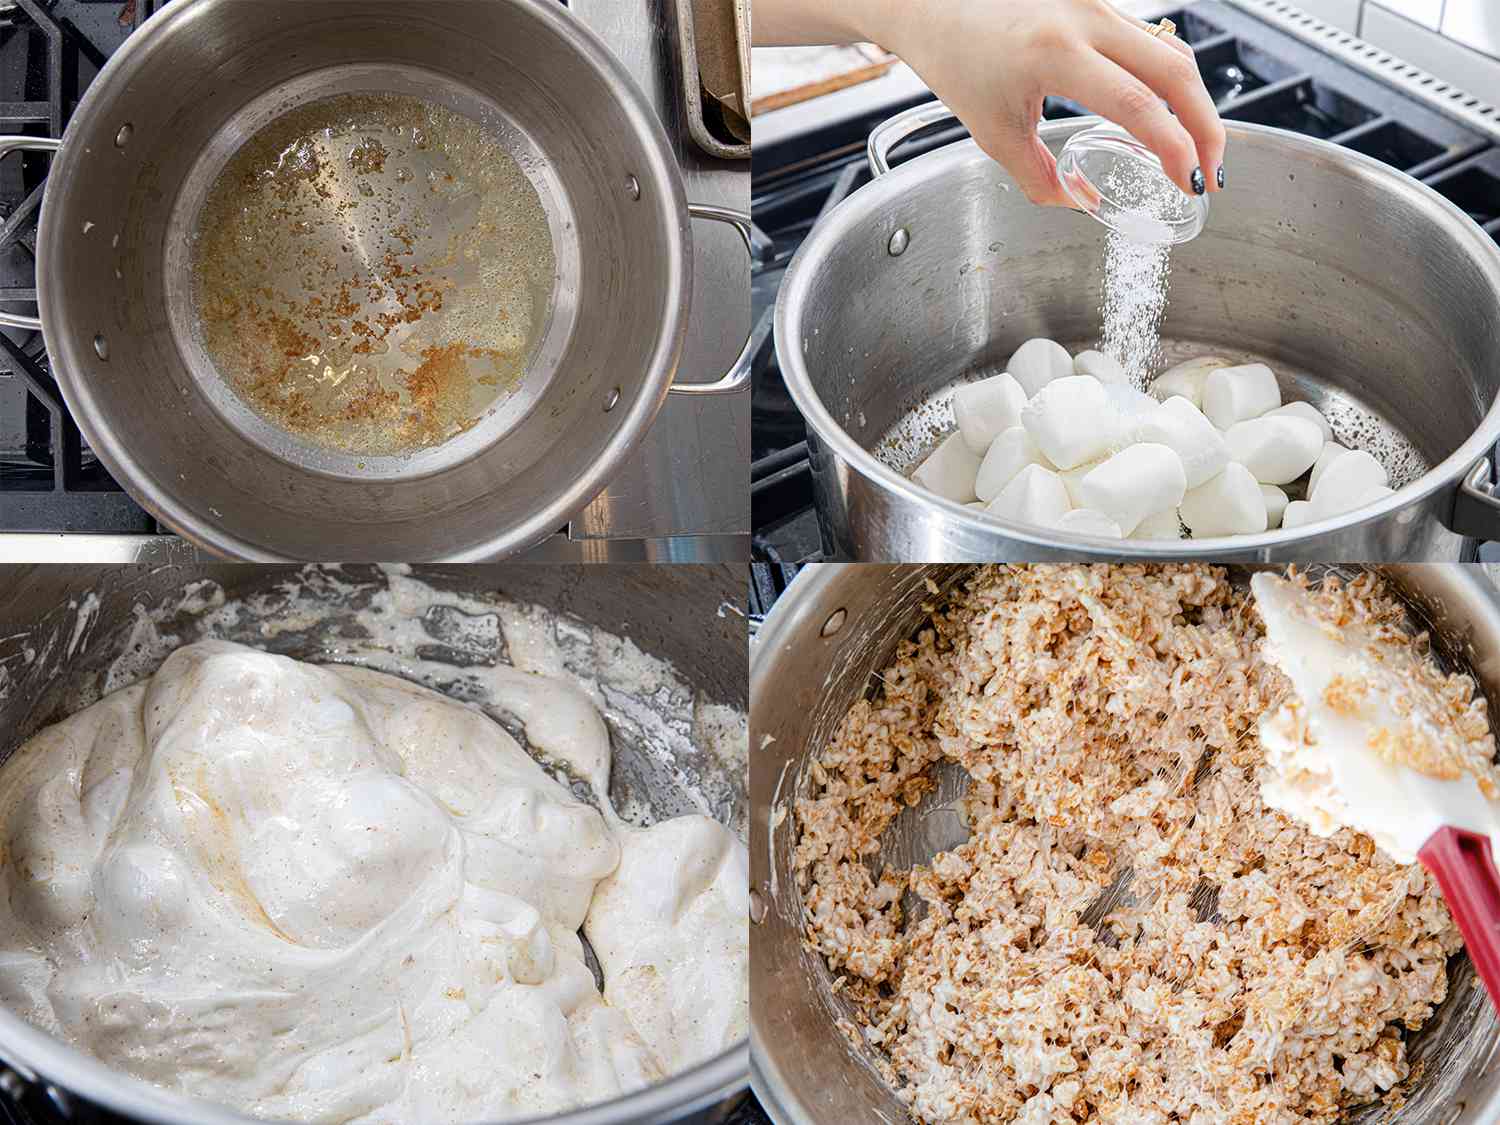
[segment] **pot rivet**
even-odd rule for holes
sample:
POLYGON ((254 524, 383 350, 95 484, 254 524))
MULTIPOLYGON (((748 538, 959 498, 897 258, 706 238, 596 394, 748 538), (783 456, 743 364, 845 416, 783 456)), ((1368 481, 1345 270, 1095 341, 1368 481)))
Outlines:
POLYGON ((115 141, 116 147, 122 149, 126 147, 133 137, 133 124, 127 123, 121 127, 117 134, 115 141))
POLYGON ((8 1068, 0 1072, 0 1091, 16 1102, 24 1100, 28 1091, 28 1085, 18 1074, 8 1068))
POLYGON ((847 619, 847 610, 841 607, 833 613, 825 622, 821 630, 821 635, 825 637, 831 637, 841 630, 847 619))
POLYGON ((757 887, 750 891, 749 900, 749 915, 751 922, 757 925, 763 924, 768 915, 768 906, 763 895, 757 887))
POLYGON ((108 361, 109 357, 109 347, 107 339, 104 335, 100 334, 93 339, 93 346, 96 353, 101 360, 108 361))
POLYGON ((891 237, 888 246, 888 251, 891 256, 898 257, 902 255, 908 247, 910 239, 908 231, 903 227, 895 231, 891 237))
POLYGON ((608 397, 604 408, 606 413, 613 411, 621 399, 622 393, 620 387, 615 387, 611 391, 608 397))
POLYGON ((632 200, 639 200, 641 197, 641 188, 638 179, 633 174, 626 177, 626 191, 632 200))

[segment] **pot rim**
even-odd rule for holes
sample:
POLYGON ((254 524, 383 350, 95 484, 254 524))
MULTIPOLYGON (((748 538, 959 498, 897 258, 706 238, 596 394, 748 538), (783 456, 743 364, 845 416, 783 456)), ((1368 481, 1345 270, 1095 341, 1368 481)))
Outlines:
MULTIPOLYGON (((826 563, 802 566, 773 605, 751 642, 749 666, 749 708, 752 746, 756 745, 755 721, 759 693, 783 648, 791 645, 808 624, 805 620, 821 602, 821 596, 836 579, 843 566, 860 565, 867 570, 914 566, 919 569, 926 564, 874 563, 870 564, 826 563)), ((761 1031, 757 1007, 752 1003, 749 1030, 750 1062, 749 1084, 761 1106, 776 1125, 800 1125, 815 1120, 805 1109, 803 1101, 787 1080, 761 1031)), ((762 827, 752 794, 752 886, 760 885, 753 869, 759 861, 774 866, 773 835, 767 831, 764 847, 757 847, 756 830, 762 827)))
MULTIPOLYGON (((684 348, 692 297, 693 243, 684 185, 662 125, 632 76, 601 37, 567 9, 548 0, 505 0, 546 25, 600 75, 631 122, 648 158, 636 173, 654 204, 666 241, 668 302, 640 393, 618 419, 613 435, 584 475, 569 483, 540 512, 443 557, 444 562, 480 562, 502 558, 535 545, 553 534, 601 493, 653 424, 669 393, 684 348)), ((226 559, 262 562, 306 561, 282 554, 210 520, 190 515, 174 502, 171 491, 145 472, 125 444, 118 440, 80 372, 87 369, 86 347, 67 330, 68 314, 54 288, 49 263, 57 260, 64 223, 48 221, 48 214, 75 174, 79 144, 70 142, 97 117, 106 114, 116 89, 128 84, 137 65, 165 37, 194 20, 199 0, 171 0, 126 40, 86 90, 72 118, 48 177, 37 241, 36 283, 38 308, 57 383, 75 423, 105 467, 147 511, 199 547, 226 559)))
MULTIPOLYGON (((38 1081, 80 1097, 136 1121, 178 1125, 249 1125, 267 1120, 242 1114, 229 1107, 159 1087, 124 1073, 30 1025, 9 1010, 0 1007, 0 1058, 25 1081, 38 1081)), ((642 1090, 560 1114, 506 1120, 503 1125, 614 1125, 624 1121, 640 1125, 665 1125, 689 1113, 723 1102, 749 1085, 749 1044, 747 1040, 704 1062, 642 1090)))
MULTIPOLYGON (((1247 535, 1184 540, 1130 540, 1106 539, 1054 531, 1047 535, 1034 526, 988 516, 923 489, 873 456, 836 421, 816 391, 801 346, 797 322, 811 294, 814 267, 846 238, 857 233, 875 209, 906 194, 916 182, 941 177, 956 165, 990 160, 973 140, 965 140, 910 160, 857 191, 816 224, 794 256, 779 292, 775 315, 776 349, 785 385, 814 437, 863 478, 908 502, 934 509, 969 532, 1019 542, 1044 550, 1066 549, 1084 555, 1118 559, 1123 549, 1134 559, 1216 558, 1228 553, 1283 550, 1322 535, 1385 520, 1396 512, 1453 486, 1495 445, 1500 433, 1500 396, 1492 402, 1474 433, 1438 465, 1376 504, 1297 527, 1247 535)), ((1269 126, 1225 120, 1228 137, 1273 137, 1299 160, 1334 159, 1386 184, 1390 189, 1438 206, 1440 220, 1460 242, 1468 243, 1500 292, 1500 249, 1459 208, 1431 188, 1365 154, 1269 126)), ((1097 116, 1041 124, 1041 139, 1061 141, 1104 120, 1097 116)))

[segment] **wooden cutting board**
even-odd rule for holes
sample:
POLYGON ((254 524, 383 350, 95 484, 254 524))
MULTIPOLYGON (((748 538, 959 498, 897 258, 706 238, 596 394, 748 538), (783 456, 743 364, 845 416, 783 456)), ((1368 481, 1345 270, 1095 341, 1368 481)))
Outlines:
POLYGON ((900 60, 872 43, 849 46, 774 48, 758 48, 753 53, 752 115, 758 115, 882 77, 900 60))

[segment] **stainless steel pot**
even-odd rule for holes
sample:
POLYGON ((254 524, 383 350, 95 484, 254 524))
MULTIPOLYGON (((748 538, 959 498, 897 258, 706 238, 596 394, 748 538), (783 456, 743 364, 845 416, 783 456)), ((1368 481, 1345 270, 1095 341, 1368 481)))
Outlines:
MULTIPOLYGON (((971 569, 955 565, 911 566, 825 564, 805 568, 778 601, 757 635, 751 654, 751 882, 757 901, 751 933, 752 1087, 778 1125, 909 1120, 901 1103, 836 1025, 850 1010, 833 992, 826 963, 805 945, 802 907, 792 866, 797 827, 791 804, 807 791, 806 767, 852 703, 867 694, 873 673, 888 665, 897 644, 925 620, 921 605, 932 601, 929 580, 946 590, 971 569)), ((1500 1118, 1500 1022, 1465 956, 1450 964, 1450 994, 1431 1021, 1408 1042, 1412 1058, 1425 1062, 1425 1070, 1398 1112, 1378 1106, 1349 1115, 1349 1125, 1490 1125, 1500 1118)), ((1500 597, 1479 567, 1405 565, 1388 568, 1396 588, 1430 624, 1440 653, 1469 668, 1486 694, 1493 715, 1500 713, 1500 597)))
MULTIPOLYGON (((554 0, 257 0, 174 0, 130 38, 89 88, 61 145, 49 178, 38 245, 38 320, 6 314, 0 324, 44 329, 61 391, 87 440, 116 478, 155 516, 216 554, 253 559, 484 559, 516 552, 557 531, 600 491, 650 427, 668 392, 710 395, 738 390, 749 380, 749 347, 728 377, 713 383, 672 386, 688 322, 692 268, 690 216, 733 224, 749 247, 749 217, 723 208, 687 206, 677 165, 653 111, 606 45, 554 0), (531 179, 547 212, 558 265, 550 319, 520 387, 468 431, 434 448, 400 458, 364 459, 315 447, 237 410, 191 331, 190 241, 207 187, 240 144, 269 120, 305 101, 340 93, 375 91, 419 95, 492 125, 531 179)), ((58 141, 0 139, 0 149, 59 149, 58 141)))
MULTIPOLYGON (((0 723, 0 763, 35 730, 97 694, 102 671, 132 644, 136 606, 174 605, 192 583, 214 581, 230 599, 269 595, 271 621, 280 584, 302 573, 292 568, 221 565, 186 567, 91 567, 58 565, 0 568, 0 723)), ((626 565, 587 569, 531 566, 417 567, 414 575, 437 589, 486 600, 500 596, 545 607, 633 640, 642 651, 672 663, 703 701, 745 707, 746 619, 722 607, 745 604, 744 569, 730 566, 626 565)), ((104 1107, 130 1121, 180 1125, 227 1125, 255 1120, 122 1075, 0 1009, 0 1088, 34 1106, 40 1120, 63 1119, 86 1122, 100 1120, 93 1107, 104 1107)), ((548 1125, 712 1125, 743 1097, 748 1078, 748 1044, 742 1044, 664 1083, 604 1104, 545 1119, 548 1125)), ((295 622, 263 644, 287 655, 319 662, 338 641, 324 628, 300 633, 295 622)), ((631 745, 629 733, 613 730, 618 774, 652 777, 650 758, 631 745)), ((339 581, 375 591, 385 582, 380 570, 355 567, 338 572, 339 581)), ((743 795, 743 776, 724 777, 722 790, 743 795)), ((173 627, 186 641, 197 637, 184 620, 173 627)), ((672 805, 673 795, 653 792, 651 805, 672 805)), ((253 641, 259 626, 250 623, 246 635, 229 638, 253 641)))
MULTIPOLYGON (((783 281, 776 314, 777 351, 787 387, 806 420, 818 508, 829 545, 844 558, 914 562, 1132 556, 1242 560, 1437 560, 1465 558, 1466 539, 1500 535, 1500 507, 1490 493, 1489 454, 1500 434, 1500 249, 1459 209, 1417 181, 1350 149, 1261 126, 1227 122, 1229 190, 1215 197, 1206 231, 1174 249, 1163 337, 1190 352, 1265 359, 1279 372, 1285 397, 1311 400, 1360 437, 1402 447, 1421 472, 1382 503, 1301 528, 1242 537, 1165 542, 1097 540, 1000 521, 927 493, 898 472, 951 420, 950 390, 973 372, 1001 367, 1018 343, 1038 335, 1083 348, 1097 341, 1105 227, 1068 210, 1036 208, 972 141, 923 155, 879 177, 828 215, 804 242, 783 281)), ((872 166, 881 174, 892 145, 948 112, 926 105, 890 121, 870 138, 872 166)), ((1042 137, 1055 153, 1074 132, 1098 121, 1088 118, 1042 125, 1042 137)))

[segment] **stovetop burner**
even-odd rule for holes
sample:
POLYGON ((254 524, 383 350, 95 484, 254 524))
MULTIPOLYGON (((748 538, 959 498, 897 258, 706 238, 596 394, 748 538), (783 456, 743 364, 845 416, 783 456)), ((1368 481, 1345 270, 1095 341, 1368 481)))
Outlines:
MULTIPOLYGON (((1199 67, 1225 119, 1266 124, 1325 139, 1379 159, 1426 183, 1462 208, 1500 243, 1500 150, 1484 135, 1440 113, 1406 92, 1222 0, 1202 0, 1186 10, 1165 6, 1150 18, 1170 17, 1195 50, 1199 67)), ((778 287, 792 257, 820 216, 870 181, 863 144, 870 129, 881 120, 914 104, 908 101, 872 108, 870 113, 756 148, 752 204, 756 223, 774 249, 755 264, 752 280, 752 308, 756 323, 769 327, 778 287)), ((756 360, 752 422, 752 513, 754 558, 774 565, 813 561, 829 554, 815 515, 805 426, 783 385, 769 329, 756 360)), ((968 135, 961 128, 949 125, 899 145, 892 160, 905 160, 968 135)), ((1052 97, 1044 105, 1044 118, 1056 120, 1088 113, 1084 106, 1052 97)))
MULTIPOLYGON (((52 375, 41 334, 21 329, 0 328, 0 529, 34 531, 90 530, 119 533, 155 533, 158 525, 119 488, 85 444, 65 407, 52 375)), ((84 90, 108 58, 159 5, 159 0, 16 0, 0 9, 0 132, 60 138, 84 90)), ((0 308, 13 312, 34 313, 37 222, 49 163, 47 156, 28 152, 0 160, 0 308)))

